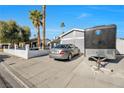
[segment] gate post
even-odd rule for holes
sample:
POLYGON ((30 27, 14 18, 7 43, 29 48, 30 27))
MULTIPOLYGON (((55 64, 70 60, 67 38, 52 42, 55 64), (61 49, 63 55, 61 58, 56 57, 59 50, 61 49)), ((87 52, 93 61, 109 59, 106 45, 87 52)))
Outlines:
POLYGON ((25 47, 26 55, 26 59, 30 58, 29 57, 29 44, 26 44, 25 47))

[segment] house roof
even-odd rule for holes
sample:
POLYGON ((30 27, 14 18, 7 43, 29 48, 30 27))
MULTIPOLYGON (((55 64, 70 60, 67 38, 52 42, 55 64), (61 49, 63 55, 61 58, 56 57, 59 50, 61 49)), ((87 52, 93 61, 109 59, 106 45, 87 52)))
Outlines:
POLYGON ((116 28, 116 25, 115 24, 112 24, 108 25, 104 25, 96 26, 84 29, 87 31, 94 30, 103 29, 110 28, 114 28, 112 27, 116 28))
MULTIPOLYGON (((37 41, 37 38, 34 38, 30 39, 30 43, 32 41, 37 41)), ((50 41, 50 39, 45 39, 46 41, 50 41)), ((42 42, 42 39, 41 40, 42 42)))
POLYGON ((80 29, 74 28, 60 35, 59 37, 62 37, 74 31, 83 32, 84 32, 84 29, 80 29))
POLYGON ((59 42, 61 37, 62 37, 74 31, 85 32, 83 31, 85 30, 81 29, 74 28, 60 35, 55 39, 52 40, 48 43, 54 43, 52 42, 56 43, 54 42, 59 42))
POLYGON ((48 42, 49 43, 56 43, 60 42, 60 38, 55 38, 57 39, 54 39, 48 42))

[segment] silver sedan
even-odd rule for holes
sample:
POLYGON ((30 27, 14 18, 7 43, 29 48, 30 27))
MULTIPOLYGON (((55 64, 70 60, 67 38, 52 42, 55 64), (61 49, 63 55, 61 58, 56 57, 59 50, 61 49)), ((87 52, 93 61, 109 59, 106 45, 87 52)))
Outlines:
POLYGON ((50 50, 50 54, 48 55, 52 58, 57 59, 66 59, 71 60, 73 56, 80 54, 80 49, 74 45, 72 44, 60 44, 50 50))

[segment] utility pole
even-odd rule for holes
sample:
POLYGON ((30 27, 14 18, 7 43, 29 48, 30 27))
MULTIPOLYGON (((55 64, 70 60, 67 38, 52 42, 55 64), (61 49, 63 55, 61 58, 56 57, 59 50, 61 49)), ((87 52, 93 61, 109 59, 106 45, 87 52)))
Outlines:
POLYGON ((43 29, 42 36, 42 48, 44 51, 45 47, 45 40, 46 30, 46 26, 45 28, 46 24, 46 5, 42 5, 42 25, 43 29))

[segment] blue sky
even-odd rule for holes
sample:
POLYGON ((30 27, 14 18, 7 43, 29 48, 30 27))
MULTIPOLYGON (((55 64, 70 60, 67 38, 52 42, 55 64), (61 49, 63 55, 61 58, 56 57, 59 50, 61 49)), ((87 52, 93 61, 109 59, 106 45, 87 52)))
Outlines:
MULTIPOLYGON (((105 5, 100 6, 96 5, 97 6, 89 5, 70 5, 66 6, 58 5, 53 5, 49 6, 49 4, 46 9, 46 37, 50 39, 52 39, 56 36, 60 35, 61 34, 63 30, 60 27, 61 22, 64 22, 65 24, 64 32, 65 32, 73 28, 76 28, 83 29, 99 25, 116 24, 117 26, 117 37, 119 37, 124 38, 124 31, 123 33, 124 27, 124 6, 117 5, 113 6, 105 5)), ((32 34, 31 38, 33 38, 34 34, 36 34, 36 30, 32 24, 31 20, 29 18, 29 11, 37 9, 41 11, 42 7, 40 6, 34 5, 36 6, 28 6, 30 5, 24 6, 19 6, 21 5, 13 6, 2 6, 1 4, 0 9, 0 20, 15 20, 19 25, 23 26, 25 25, 30 27, 31 29, 31 34, 32 34)), ((42 28, 41 31, 42 32, 42 28)), ((42 33, 41 34, 42 37, 42 33)))

